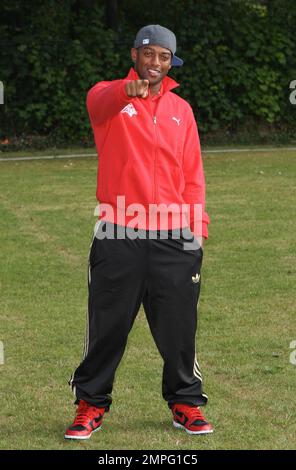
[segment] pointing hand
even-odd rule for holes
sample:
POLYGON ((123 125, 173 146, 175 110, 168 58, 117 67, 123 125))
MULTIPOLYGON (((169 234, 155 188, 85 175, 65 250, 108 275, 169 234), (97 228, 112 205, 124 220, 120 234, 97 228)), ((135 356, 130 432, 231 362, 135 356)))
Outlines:
POLYGON ((142 80, 132 80, 126 83, 125 88, 127 95, 131 97, 137 97, 146 98, 148 95, 149 81, 145 79, 140 79, 142 80))

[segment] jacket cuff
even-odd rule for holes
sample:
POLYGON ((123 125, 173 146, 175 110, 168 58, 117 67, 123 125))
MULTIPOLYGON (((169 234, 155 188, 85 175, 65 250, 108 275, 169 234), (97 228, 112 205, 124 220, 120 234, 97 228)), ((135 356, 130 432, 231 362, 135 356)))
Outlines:
POLYGON ((195 237, 198 238, 201 236, 207 239, 208 237, 208 222, 200 222, 199 220, 199 222, 195 224, 191 224, 190 228, 195 237))
POLYGON ((202 225, 202 236, 207 239, 208 237, 208 224, 207 222, 203 222, 202 225))

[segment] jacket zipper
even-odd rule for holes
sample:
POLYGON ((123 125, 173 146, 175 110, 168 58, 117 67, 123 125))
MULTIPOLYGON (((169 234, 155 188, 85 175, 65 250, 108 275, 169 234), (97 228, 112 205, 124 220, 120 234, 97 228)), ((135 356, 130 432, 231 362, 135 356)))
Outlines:
POLYGON ((157 197, 156 193, 157 189, 156 182, 156 177, 157 169, 156 171, 157 165, 157 130, 156 132, 157 118, 155 114, 153 117, 154 128, 155 142, 154 165, 154 179, 153 196, 153 200, 154 204, 157 204, 157 197))
POLYGON ((156 113, 158 109, 159 104, 161 97, 160 97, 157 104, 155 109, 155 113, 153 115, 152 108, 150 103, 149 101, 150 110, 152 117, 153 124, 154 130, 154 161, 153 180, 154 178, 153 185, 153 195, 152 199, 154 204, 157 204, 157 182, 156 184, 157 176, 156 178, 157 172, 157 145, 158 141, 157 128, 157 118, 156 113))

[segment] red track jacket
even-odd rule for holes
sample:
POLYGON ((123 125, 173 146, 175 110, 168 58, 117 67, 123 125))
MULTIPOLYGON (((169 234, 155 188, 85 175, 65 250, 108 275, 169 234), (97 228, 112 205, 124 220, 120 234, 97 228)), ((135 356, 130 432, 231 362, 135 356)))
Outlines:
POLYGON ((149 95, 146 99, 126 96, 125 87, 126 81, 139 79, 138 75, 132 67, 125 79, 99 82, 87 93, 87 105, 99 159, 99 165, 97 185, 97 198, 100 203, 101 212, 98 218, 122 225, 137 226, 141 229, 168 229, 189 226, 196 236, 202 235, 207 238, 209 218, 205 210, 205 184, 198 132, 192 109, 188 103, 170 90, 178 86, 177 82, 166 76, 163 81, 160 92, 153 97, 149 95), (150 205, 156 205, 158 213, 167 212, 167 227, 163 226, 158 217, 156 224, 149 211, 150 205), (199 213, 194 210, 194 204, 200 204, 202 208, 199 213), (124 203, 120 202, 116 196, 125 196, 124 203), (112 215, 105 205, 109 205, 113 210, 112 215), (137 214, 137 224, 132 224, 135 218, 137 214))

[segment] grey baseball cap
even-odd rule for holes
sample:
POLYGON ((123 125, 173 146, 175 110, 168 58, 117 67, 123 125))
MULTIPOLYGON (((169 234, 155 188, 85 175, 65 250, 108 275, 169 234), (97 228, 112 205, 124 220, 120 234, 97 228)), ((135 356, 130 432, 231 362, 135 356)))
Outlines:
POLYGON ((137 48, 147 45, 157 45, 168 49, 173 53, 172 60, 172 66, 182 66, 184 61, 175 55, 176 48, 177 46, 176 41, 176 37, 174 33, 168 29, 159 25, 148 25, 141 28, 138 32, 135 39, 134 43, 134 47, 137 48))

